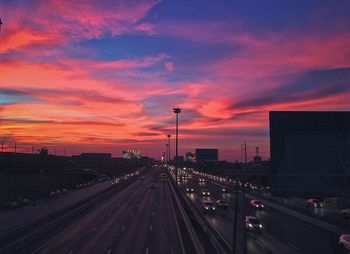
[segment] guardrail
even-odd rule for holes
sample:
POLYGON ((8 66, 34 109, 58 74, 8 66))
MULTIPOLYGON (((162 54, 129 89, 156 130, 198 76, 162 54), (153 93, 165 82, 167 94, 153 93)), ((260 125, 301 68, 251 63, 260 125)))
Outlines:
MULTIPOLYGON (((178 209, 179 217, 178 219, 181 223, 181 218, 182 220, 184 225, 183 225, 186 229, 186 233, 181 235, 185 238, 185 243, 186 247, 184 246, 183 245, 184 252, 192 253, 196 253, 200 254, 205 253, 205 252, 195 231, 191 224, 191 223, 176 193, 174 188, 173 183, 169 178, 169 176, 167 176, 171 192, 171 196, 175 204, 178 209), (188 246, 186 239, 186 238, 187 233, 191 241, 191 242, 193 246, 188 246)), ((176 215, 176 212, 174 208, 174 212, 176 215)))
POLYGON ((189 218, 201 244, 204 248, 206 253, 230 253, 233 251, 229 245, 220 234, 220 233, 216 231, 201 212, 199 208, 189 199, 184 191, 176 185, 172 178, 171 181, 173 186, 175 186, 174 190, 183 206, 186 213, 189 218))
POLYGON ((134 176, 120 183, 120 184, 111 186, 106 189, 67 207, 55 212, 51 213, 25 225, 0 235, 0 253, 4 254, 9 253, 18 253, 25 247, 32 244, 47 234, 52 234, 52 231, 56 231, 62 224, 75 219, 80 215, 85 214, 100 203, 113 195, 117 192, 124 186, 130 184, 138 177, 134 176))

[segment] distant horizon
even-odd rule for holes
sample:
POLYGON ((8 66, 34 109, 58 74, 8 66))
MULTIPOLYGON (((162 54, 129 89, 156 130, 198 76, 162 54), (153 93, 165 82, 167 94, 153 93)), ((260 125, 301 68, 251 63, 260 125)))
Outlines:
POLYGON ((249 160, 255 155, 255 147, 259 147, 260 156, 266 160, 270 157, 268 112, 279 110, 350 111, 350 2, 340 1, 331 2, 314 0, 297 2, 252 0, 248 2, 230 1, 158 1, 154 0, 124 1, 34 1, 15 0, 11 1, 0 1, 1 18, 0 51, 0 141, 4 141, 6 151, 13 151, 15 140, 18 144, 17 151, 31 152, 32 145, 38 148, 44 145, 62 155, 65 148, 67 155, 93 151, 110 153, 115 156, 125 149, 140 149, 145 156, 160 158, 165 150, 168 134, 172 135, 171 151, 174 156, 175 115, 172 111, 173 107, 179 107, 183 109, 179 116, 179 150, 182 155, 197 148, 215 148, 219 150, 219 159, 230 161, 241 160, 241 143, 247 142, 249 160))

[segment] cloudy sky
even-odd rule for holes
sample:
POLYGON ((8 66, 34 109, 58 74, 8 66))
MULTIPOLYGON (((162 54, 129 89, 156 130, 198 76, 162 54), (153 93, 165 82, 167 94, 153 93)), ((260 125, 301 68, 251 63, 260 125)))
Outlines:
POLYGON ((174 134, 174 115, 171 110, 175 105, 183 108, 180 118, 180 152, 193 151, 196 147, 220 149, 220 159, 241 160, 240 143, 246 140, 248 144, 248 155, 252 157, 256 146, 260 146, 261 156, 269 158, 269 139, 268 112, 272 110, 350 110, 350 0, 327 1, 323 0, 251 0, 247 1, 223 0, 165 0, 161 1, 145 0, 84 0, 0 0, 0 17, 3 22, 0 39, 0 137, 4 142, 6 150, 12 151, 14 140, 18 143, 18 151, 31 152, 31 146, 48 146, 51 152, 75 154, 82 152, 109 152, 118 157, 123 149, 141 149, 144 155, 159 158, 165 149, 166 134, 174 134))

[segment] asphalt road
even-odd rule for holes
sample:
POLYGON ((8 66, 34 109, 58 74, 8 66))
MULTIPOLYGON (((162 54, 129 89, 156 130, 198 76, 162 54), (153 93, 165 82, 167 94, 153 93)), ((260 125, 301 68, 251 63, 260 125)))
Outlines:
MULTIPOLYGON (((264 254, 271 253, 280 253, 291 254, 295 253, 312 254, 316 253, 321 254, 330 254, 335 253, 334 246, 334 236, 329 233, 274 210, 266 207, 262 210, 257 210, 249 205, 249 200, 246 201, 246 214, 257 217, 263 226, 263 233, 247 233, 247 245, 248 253, 264 254)), ((234 194, 230 193, 222 193, 220 185, 206 179, 205 184, 198 184, 198 177, 194 176, 186 183, 181 183, 184 189, 186 185, 194 187, 195 193, 191 194, 187 194, 192 201, 202 210, 201 205, 202 197, 200 193, 200 189, 208 189, 211 193, 210 200, 225 199, 232 205, 227 209, 217 209, 216 214, 207 214, 205 215, 210 224, 215 228, 230 245, 232 245, 233 238, 234 198, 234 194)), ((242 242, 241 240, 243 228, 239 227, 238 231, 239 237, 238 244, 242 242)))
POLYGON ((104 254, 121 253, 181 253, 181 244, 175 217, 174 216, 167 182, 161 182, 160 178, 152 172, 149 172, 144 175, 144 180, 138 180, 132 183, 105 202, 99 207, 72 224, 67 226, 64 230, 36 250, 35 253, 67 253, 71 254, 76 253, 100 253, 104 254), (149 187, 153 184, 155 188, 149 187))

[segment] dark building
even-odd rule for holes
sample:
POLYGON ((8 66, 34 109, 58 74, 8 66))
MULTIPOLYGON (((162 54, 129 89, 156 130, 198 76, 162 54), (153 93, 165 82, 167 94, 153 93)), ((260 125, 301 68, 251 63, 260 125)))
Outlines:
POLYGON ((184 157, 182 156, 176 156, 178 157, 174 156, 174 160, 175 162, 177 158, 177 162, 180 163, 184 162, 184 157))
POLYGON ((195 152, 196 160, 197 162, 212 161, 218 161, 218 149, 196 149, 196 154, 195 152))
POLYGON ((274 195, 297 196, 318 196, 322 197, 331 196, 350 195, 350 112, 284 112, 270 112, 270 134, 271 168, 272 177, 270 178, 272 191, 274 195))
POLYGON ((111 154, 109 153, 82 153, 81 155, 77 156, 74 157, 78 157, 82 159, 100 160, 108 160, 112 158, 111 154))

